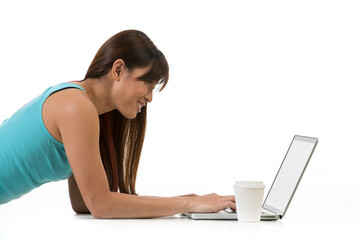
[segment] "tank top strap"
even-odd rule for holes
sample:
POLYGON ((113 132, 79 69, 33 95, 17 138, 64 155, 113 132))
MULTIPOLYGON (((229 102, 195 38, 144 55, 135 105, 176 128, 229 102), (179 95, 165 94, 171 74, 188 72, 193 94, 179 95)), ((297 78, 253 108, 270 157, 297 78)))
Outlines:
POLYGON ((86 92, 82 87, 74 83, 70 82, 65 82, 67 83, 61 83, 52 87, 48 88, 46 92, 43 97, 43 101, 44 101, 52 94, 58 91, 68 88, 76 88, 81 90, 85 92, 86 92))

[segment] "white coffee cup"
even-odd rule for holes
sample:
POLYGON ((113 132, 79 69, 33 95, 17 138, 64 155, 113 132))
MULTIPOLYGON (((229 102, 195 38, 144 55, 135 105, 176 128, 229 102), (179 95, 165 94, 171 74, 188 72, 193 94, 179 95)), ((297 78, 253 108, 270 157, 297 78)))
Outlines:
POLYGON ((236 204, 238 221, 247 222, 256 222, 260 221, 261 216, 261 212, 265 185, 260 181, 237 181, 234 185, 234 192, 236 204))

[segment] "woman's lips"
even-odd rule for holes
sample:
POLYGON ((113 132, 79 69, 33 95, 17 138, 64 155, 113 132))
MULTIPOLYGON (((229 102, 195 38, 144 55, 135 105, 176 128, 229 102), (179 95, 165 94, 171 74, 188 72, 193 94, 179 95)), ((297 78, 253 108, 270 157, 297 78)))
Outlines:
POLYGON ((146 106, 146 104, 141 102, 138 102, 138 112, 141 112, 141 108, 145 106, 146 106))

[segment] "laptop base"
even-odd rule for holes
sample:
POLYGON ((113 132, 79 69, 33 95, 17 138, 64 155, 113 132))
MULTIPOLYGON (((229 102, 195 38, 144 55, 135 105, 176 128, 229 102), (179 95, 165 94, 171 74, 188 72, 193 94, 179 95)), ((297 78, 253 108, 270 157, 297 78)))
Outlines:
MULTIPOLYGON (((221 212, 213 213, 184 213, 184 215, 192 219, 197 220, 237 220, 237 214, 235 213, 228 213, 224 211, 219 211, 221 212)), ((262 214, 260 221, 275 221, 280 219, 282 218, 278 215, 266 214, 262 214)))

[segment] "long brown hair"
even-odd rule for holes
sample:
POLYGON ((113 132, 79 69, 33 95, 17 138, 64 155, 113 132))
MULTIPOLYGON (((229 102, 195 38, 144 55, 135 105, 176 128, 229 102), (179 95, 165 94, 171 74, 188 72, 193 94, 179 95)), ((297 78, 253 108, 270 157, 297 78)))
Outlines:
MULTIPOLYGON (((110 190, 114 192, 118 191, 129 194, 136 194, 135 185, 137 173, 140 157, 145 135, 146 121, 146 106, 134 119, 126 119, 117 109, 99 116, 100 122, 100 149, 103 165, 107 175, 110 190)), ((151 83, 157 83, 161 85, 160 91, 166 86, 169 76, 169 67, 166 59, 163 54, 154 44, 147 35, 140 31, 136 30, 126 30, 116 34, 106 41, 100 48, 92 61, 83 81, 89 78, 100 78, 108 73, 117 59, 122 59, 126 67, 129 71, 137 67, 142 67, 151 66, 150 70, 139 79, 151 83)))

